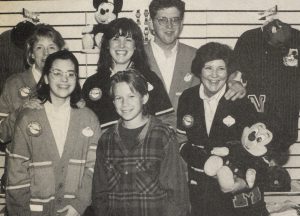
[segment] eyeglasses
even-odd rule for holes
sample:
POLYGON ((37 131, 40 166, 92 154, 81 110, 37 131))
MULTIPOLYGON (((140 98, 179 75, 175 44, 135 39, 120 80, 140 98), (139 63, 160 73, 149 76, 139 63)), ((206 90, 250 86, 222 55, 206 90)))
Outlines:
POLYGON ((179 26, 181 24, 182 18, 178 17, 166 18, 168 17, 162 17, 158 18, 154 18, 158 21, 159 25, 166 26, 170 25, 169 24, 173 26, 179 26))
POLYGON ((50 71, 54 79, 58 79, 56 80, 63 78, 65 76, 67 76, 67 78, 72 80, 76 79, 76 75, 77 76, 75 72, 73 71, 62 71, 58 69, 51 69, 50 71))

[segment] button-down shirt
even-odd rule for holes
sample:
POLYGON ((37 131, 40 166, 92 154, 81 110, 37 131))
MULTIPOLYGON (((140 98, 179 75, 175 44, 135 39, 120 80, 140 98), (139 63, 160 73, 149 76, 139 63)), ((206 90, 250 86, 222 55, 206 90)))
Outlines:
POLYGON ((176 45, 172 48, 169 56, 166 56, 163 49, 157 45, 154 41, 151 41, 150 43, 152 47, 153 52, 155 59, 163 77, 163 79, 168 93, 170 90, 172 80, 173 76, 174 69, 176 60, 178 48, 178 42, 176 42, 176 45))
POLYGON ((203 84, 201 84, 199 90, 199 95, 202 100, 203 100, 205 115, 205 119, 207 134, 209 135, 212 123, 213 122, 216 111, 219 101, 225 93, 226 89, 226 85, 223 86, 221 90, 211 97, 208 97, 204 92, 204 88, 203 84))
POLYGON ((44 105, 48 120, 50 124, 54 137, 58 150, 58 151, 61 158, 63 151, 66 139, 69 126, 70 114, 71 109, 69 100, 67 100, 64 104, 59 107, 57 107, 53 106, 53 104, 47 101, 44 105))

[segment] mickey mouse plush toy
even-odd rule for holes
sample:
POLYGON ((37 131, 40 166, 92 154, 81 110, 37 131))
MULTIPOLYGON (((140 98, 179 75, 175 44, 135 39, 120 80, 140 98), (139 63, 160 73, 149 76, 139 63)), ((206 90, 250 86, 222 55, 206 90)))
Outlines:
POLYGON ((266 128, 266 125, 262 123, 257 123, 249 127, 244 128, 241 141, 229 142, 228 147, 215 147, 211 152, 212 156, 209 157, 204 166, 204 172, 209 176, 211 176, 217 179, 221 190, 226 193, 231 197, 233 206, 237 215, 250 216, 264 216, 269 215, 264 200, 263 193, 267 175, 265 176, 269 168, 269 164, 263 156, 267 153, 266 145, 270 144, 273 138, 272 132, 266 128))
POLYGON ((257 123, 249 127, 245 127, 242 135, 241 142, 234 142, 228 143, 230 148, 224 147, 217 147, 212 150, 213 155, 209 157, 204 166, 205 173, 209 176, 217 176, 220 187, 223 192, 229 192, 233 190, 235 186, 235 175, 245 180, 249 188, 252 188, 254 185, 256 177, 256 171, 268 165, 262 157, 266 154, 267 150, 266 146, 272 141, 273 135, 271 131, 269 131, 263 123, 257 123))
POLYGON ((97 10, 94 15, 97 23, 96 25, 90 26, 85 27, 83 31, 84 36, 82 40, 84 50, 89 50, 94 49, 99 51, 101 44, 101 40, 103 35, 106 30, 107 32, 108 25, 112 20, 116 19, 118 14, 122 9, 123 4, 123 0, 93 0, 93 5, 96 10, 97 10))

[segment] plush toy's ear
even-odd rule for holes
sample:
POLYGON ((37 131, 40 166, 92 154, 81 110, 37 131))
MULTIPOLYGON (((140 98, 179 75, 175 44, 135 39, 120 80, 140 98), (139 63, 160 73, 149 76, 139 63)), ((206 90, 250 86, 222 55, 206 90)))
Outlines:
POLYGON ((99 5, 103 2, 105 1, 101 0, 93 0, 93 5, 96 10, 98 9, 99 5))
POLYGON ((114 8, 113 13, 117 15, 120 11, 121 12, 123 4, 123 0, 114 0, 114 8))

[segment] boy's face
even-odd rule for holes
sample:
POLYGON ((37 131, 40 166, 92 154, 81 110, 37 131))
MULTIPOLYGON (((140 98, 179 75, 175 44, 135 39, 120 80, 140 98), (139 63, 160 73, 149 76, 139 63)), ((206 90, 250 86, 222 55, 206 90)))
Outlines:
POLYGON ((129 86, 126 82, 121 82, 116 84, 115 85, 113 89, 114 95, 114 97, 113 102, 115 106, 117 112, 123 120, 124 121, 131 124, 132 125, 140 125, 140 122, 142 122, 143 114, 143 106, 147 103, 148 99, 148 95, 146 95, 142 96, 139 92, 135 91, 132 91, 129 86))
POLYGON ((153 27, 153 29, 155 33, 155 41, 157 44, 170 45, 175 44, 181 32, 183 24, 182 18, 180 16, 180 11, 175 7, 169 7, 171 8, 166 8, 158 10, 156 16, 152 21, 153 27))

